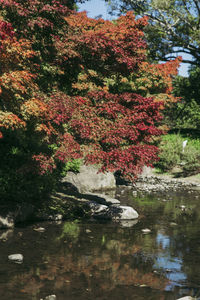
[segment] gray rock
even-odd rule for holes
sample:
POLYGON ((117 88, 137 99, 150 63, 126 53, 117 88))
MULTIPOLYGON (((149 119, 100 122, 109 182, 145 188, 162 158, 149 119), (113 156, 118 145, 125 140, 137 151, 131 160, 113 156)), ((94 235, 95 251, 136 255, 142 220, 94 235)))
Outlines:
POLYGON ((110 218, 109 214, 109 210, 108 206, 100 204, 97 203, 93 201, 90 201, 87 203, 90 208, 91 214, 93 217, 97 217, 106 218, 106 219, 110 218))
POLYGON ((62 180, 63 183, 70 183, 75 186, 78 190, 79 193, 84 193, 96 191, 101 190, 105 190, 112 189, 116 188, 116 182, 113 173, 109 172, 103 173, 99 173, 97 167, 93 165, 87 166, 83 165, 82 167, 81 165, 80 172, 78 173, 68 172, 67 174, 62 180))
POLYGON ((118 199, 116 199, 104 194, 92 193, 87 193, 86 197, 87 196, 90 195, 94 197, 94 199, 93 197, 94 201, 100 204, 109 205, 115 205, 113 204, 117 205, 121 203, 120 202, 118 199))
POLYGON ((95 217, 103 219, 110 219, 115 221, 128 220, 133 220, 137 219, 139 215, 138 214, 132 207, 127 206, 113 205, 109 206, 97 203, 93 201, 90 201, 87 203, 90 208, 91 214, 94 218, 95 217))
POLYGON ((6 216, 6 214, 4 215, 0 215, 0 229, 6 229, 13 228, 14 226, 14 217, 10 215, 12 214, 8 213, 6 216))
POLYGON ((125 206, 111 206, 109 209, 109 213, 111 217, 111 219, 116 220, 132 220, 137 219, 139 215, 138 215, 137 211, 132 208, 133 207, 125 206))
POLYGON ((21 254, 11 254, 13 255, 9 255, 8 258, 10 261, 21 264, 23 261, 23 255, 21 254))

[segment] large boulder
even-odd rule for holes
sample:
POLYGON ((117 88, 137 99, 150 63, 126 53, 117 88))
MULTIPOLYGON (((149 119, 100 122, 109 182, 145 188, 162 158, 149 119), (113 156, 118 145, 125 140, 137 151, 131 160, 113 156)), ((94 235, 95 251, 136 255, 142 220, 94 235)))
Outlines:
POLYGON ((96 166, 92 165, 87 166, 83 165, 80 169, 79 173, 69 172, 67 174, 62 180, 63 184, 67 183, 71 184, 76 187, 79 193, 84 193, 103 190, 115 189, 116 187, 116 182, 113 173, 109 172, 104 173, 100 172, 98 172, 98 168, 96 166))
POLYGON ((111 205, 109 206, 97 203, 93 201, 91 201, 87 202, 87 204, 90 208, 91 216, 95 218, 106 219, 107 219, 115 221, 131 221, 137 219, 139 216, 137 212, 131 207, 127 206, 115 205, 111 205))

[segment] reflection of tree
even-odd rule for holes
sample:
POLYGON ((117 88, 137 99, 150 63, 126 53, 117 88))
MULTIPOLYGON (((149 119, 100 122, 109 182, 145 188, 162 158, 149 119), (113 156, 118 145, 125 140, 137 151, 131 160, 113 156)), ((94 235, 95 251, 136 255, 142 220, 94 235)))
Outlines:
POLYGON ((106 226, 94 226, 86 233, 84 228, 78 224, 71 224, 67 222, 63 225, 62 230, 55 235, 51 234, 48 238, 49 248, 43 250, 40 263, 36 267, 32 266, 27 272, 13 276, 9 284, 13 289, 15 285, 21 286, 21 292, 25 295, 38 296, 43 296, 44 291, 48 289, 55 294, 59 294, 61 290, 65 293, 71 293, 74 289, 87 291, 93 293, 107 293, 115 289, 119 286, 129 287, 144 285, 156 289, 164 289, 167 282, 165 279, 153 273, 152 267, 154 263, 152 257, 146 258, 141 248, 137 243, 137 238, 134 233, 133 229, 124 229, 117 227, 111 227, 110 230, 106 230, 106 226), (76 238, 78 233, 79 239, 76 238), (59 240, 57 236, 60 236, 59 240))

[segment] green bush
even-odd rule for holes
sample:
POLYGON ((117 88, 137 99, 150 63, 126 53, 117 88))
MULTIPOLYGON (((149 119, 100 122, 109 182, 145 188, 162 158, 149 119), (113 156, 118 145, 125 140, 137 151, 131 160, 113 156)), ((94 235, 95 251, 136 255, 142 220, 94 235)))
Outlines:
POLYGON ((200 139, 197 138, 195 139, 178 134, 169 134, 165 136, 164 135, 161 142, 159 146, 160 152, 159 156, 160 160, 156 165, 158 167, 163 171, 167 171, 171 170, 176 166, 180 166, 185 175, 189 175, 196 174, 200 172, 200 139), (183 152, 183 143, 184 139, 188 141, 183 152))
POLYGON ((161 169, 161 170, 166 171, 170 170, 181 162, 182 142, 183 142, 182 138, 178 135, 165 135, 167 136, 163 136, 162 140, 159 146, 160 151, 159 155, 160 161, 155 165, 161 169))
POLYGON ((198 140, 194 141, 190 141, 190 143, 188 143, 188 147, 186 147, 186 148, 183 155, 183 162, 184 162, 183 166, 183 170, 186 174, 191 175, 196 174, 200 172, 200 141, 198 140))

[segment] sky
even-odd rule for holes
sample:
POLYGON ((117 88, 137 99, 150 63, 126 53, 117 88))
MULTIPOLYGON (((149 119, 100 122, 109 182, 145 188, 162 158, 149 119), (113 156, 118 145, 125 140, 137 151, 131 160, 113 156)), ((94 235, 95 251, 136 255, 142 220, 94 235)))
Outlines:
MULTIPOLYGON (((111 19, 110 15, 109 15, 107 10, 107 6, 104 0, 88 0, 90 1, 86 1, 86 3, 80 4, 80 3, 78 4, 79 10, 80 11, 86 10, 87 12, 88 17, 89 17, 93 18, 101 15, 102 18, 107 19, 111 19)), ((189 64, 182 63, 179 69, 179 74, 182 76, 188 76, 188 70, 189 64)))

